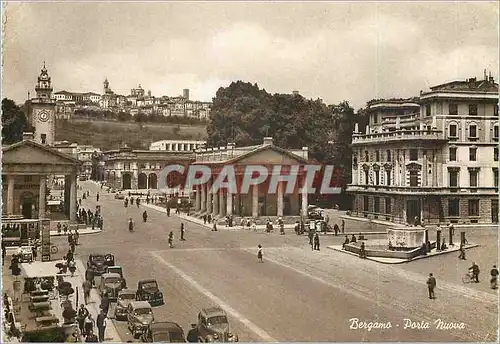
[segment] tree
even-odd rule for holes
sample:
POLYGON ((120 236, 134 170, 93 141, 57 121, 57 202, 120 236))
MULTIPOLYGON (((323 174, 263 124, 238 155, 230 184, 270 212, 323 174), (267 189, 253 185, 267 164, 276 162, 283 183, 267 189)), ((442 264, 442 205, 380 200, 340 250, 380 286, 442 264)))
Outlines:
POLYGON ((2 101, 2 144, 12 144, 17 142, 22 141, 23 136, 23 132, 27 129, 28 125, 25 113, 15 104, 15 102, 5 97, 2 101))

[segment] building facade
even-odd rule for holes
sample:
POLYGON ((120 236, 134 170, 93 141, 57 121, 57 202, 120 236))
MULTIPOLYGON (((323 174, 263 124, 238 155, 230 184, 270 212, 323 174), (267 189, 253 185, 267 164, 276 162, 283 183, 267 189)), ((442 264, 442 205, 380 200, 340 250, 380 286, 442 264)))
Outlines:
POLYGON ((419 99, 395 100, 378 100, 367 104, 366 112, 370 119, 364 134, 356 128, 353 138, 352 184, 347 188, 354 196, 353 215, 382 219, 402 223, 413 223, 417 218, 424 223, 457 223, 461 224, 484 223, 498 223, 498 85, 492 78, 485 75, 483 80, 469 79, 465 81, 456 81, 432 87, 429 92, 421 92, 419 99))
POLYGON ((196 149, 202 148, 206 145, 206 141, 190 140, 160 140, 162 141, 157 141, 150 144, 150 150, 174 151, 192 152, 196 149))

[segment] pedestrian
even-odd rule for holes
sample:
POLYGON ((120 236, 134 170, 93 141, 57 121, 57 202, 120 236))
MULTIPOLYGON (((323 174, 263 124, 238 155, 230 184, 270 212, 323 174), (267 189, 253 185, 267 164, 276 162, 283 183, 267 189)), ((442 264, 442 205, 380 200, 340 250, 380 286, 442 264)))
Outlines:
POLYGON ((137 196, 136 201, 137 208, 139 208, 140 202, 140 198, 138 197, 137 196))
POLYGON ((91 314, 87 314, 89 315, 85 318, 84 329, 86 336, 90 335, 89 334, 93 333, 93 330, 95 323, 94 319, 93 319, 91 314))
POLYGON ((84 301, 87 305, 90 298, 90 294, 92 286, 92 282, 90 280, 86 279, 82 284, 82 288, 84 293, 84 301))
POLYGON ((99 218, 99 228, 102 232, 103 228, 103 219, 102 214, 99 218))
POLYGON ((92 269, 88 268, 85 273, 85 279, 90 282, 91 287, 93 287, 95 283, 94 280, 94 271, 92 269))
POLYGON ((258 247, 258 252, 257 254, 258 262, 262 262, 263 264, 263 256, 262 245, 259 244, 258 247))
POLYGON ((354 234, 352 234, 352 236, 350 240, 351 243, 356 243, 357 241, 357 240, 354 234))
POLYGON ((491 279, 490 280, 490 285, 492 289, 497 289, 498 287, 498 278, 499 272, 495 264, 493 267, 490 272, 491 279))
POLYGON ((105 315, 107 315, 109 310, 110 300, 106 291, 101 298, 101 303, 100 307, 102 311, 105 315))
POLYGON ((77 227, 75 230, 74 237, 74 241, 75 245, 79 245, 79 232, 77 227))
POLYGON ((345 239, 345 240, 342 245, 342 249, 345 249, 345 245, 348 245, 350 242, 348 237, 346 234, 345 239))
POLYGON ((320 245, 319 234, 317 233, 315 233, 314 240, 314 250, 318 250, 319 251, 320 249, 320 245))
POLYGON ((74 277, 74 273, 76 272, 76 265, 74 260, 72 260, 68 262, 68 268, 71 274, 71 277, 74 277))
POLYGON ((96 195, 96 201, 99 202, 99 191, 96 195))
POLYGON ((365 259, 366 257, 365 243, 363 242, 361 244, 360 251, 359 255, 361 259, 362 258, 365 259))
POLYGON ((213 223, 213 227, 212 231, 217 231, 217 226, 216 222, 213 223))
POLYGON ((339 227, 335 222, 334 226, 334 230, 335 236, 337 236, 339 232, 339 227))
POLYGON ((207 222, 207 215, 205 214, 204 213, 203 218, 204 224, 208 223, 207 222))
POLYGON ((475 283, 479 283, 479 276, 480 270, 478 265, 474 262, 473 262, 471 267, 468 269, 472 271, 473 281, 474 279, 475 283))
POLYGON ((308 235, 309 239, 309 243, 311 246, 312 249, 313 247, 314 231, 310 229, 308 235))
POLYGON ((59 221, 57 224, 57 233, 61 233, 62 229, 61 223, 59 221))
POLYGON ((66 260, 68 265, 70 261, 73 261, 74 255, 73 257, 73 253, 70 249, 66 255, 66 260))
POLYGON ((86 336, 85 342, 92 342, 96 343, 98 342, 98 338, 93 332, 93 330, 91 330, 86 336))
POLYGON ((212 220, 212 218, 211 214, 208 214, 207 218, 207 222, 210 224, 212 220))
POLYGON ((462 260, 466 260, 465 251, 465 250, 462 244, 460 246, 460 253, 458 257, 458 258, 462 260))
POLYGON ((38 250, 36 245, 33 245, 32 248, 32 255, 33 261, 36 261, 37 259, 37 254, 38 250))
POLYGON ((173 248, 173 233, 174 232, 170 231, 168 238, 169 247, 172 248, 173 248))
POLYGON ((98 337, 99 342, 103 342, 104 340, 104 336, 107 323, 107 319, 106 314, 103 313, 105 312, 101 312, 97 317, 97 319, 98 337))
POLYGON ((85 327, 84 329, 85 321, 86 319, 89 314, 89 312, 86 307, 82 304, 81 304, 79 309, 78 310, 77 314, 77 318, 79 329, 82 335, 85 335, 85 327))
POLYGON ((343 220, 342 219, 341 226, 341 233, 344 234, 345 225, 345 221, 343 220))
POLYGON ((170 206, 167 206, 167 210, 166 208, 167 212, 167 216, 170 217, 170 206))
POLYGON ((2 242, 2 266, 4 265, 6 254, 6 248, 4 244, 2 242))
POLYGON ((436 286, 436 280, 432 273, 430 273, 427 282, 429 297, 429 299, 435 299, 435 295, 434 290, 436 286))
POLYGON ((180 239, 181 241, 185 241, 184 234, 185 236, 185 227, 184 223, 181 223, 180 234, 180 239))

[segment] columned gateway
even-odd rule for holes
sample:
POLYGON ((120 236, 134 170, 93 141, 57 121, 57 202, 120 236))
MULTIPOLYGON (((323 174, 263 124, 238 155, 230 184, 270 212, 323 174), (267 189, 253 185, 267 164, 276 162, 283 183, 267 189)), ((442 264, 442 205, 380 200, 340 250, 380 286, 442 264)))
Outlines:
POLYGON ((54 175, 62 175, 66 176, 65 191, 65 205, 66 213, 72 224, 76 224, 76 215, 77 195, 76 191, 77 177, 81 164, 77 159, 48 147, 30 140, 26 140, 3 148, 2 167, 2 178, 3 188, 8 191, 2 194, 3 200, 2 215, 22 215, 27 219, 46 219, 47 177, 54 175))
POLYGON ((308 150, 306 146, 301 150, 289 151, 273 145, 272 138, 265 138, 264 144, 250 147, 237 147, 231 143, 227 147, 196 150, 196 162, 192 165, 202 165, 210 167, 212 177, 208 183, 197 189, 196 210, 220 217, 231 215, 237 217, 252 217, 256 219, 281 216, 298 218, 307 214, 307 192, 300 194, 299 190, 303 187, 305 180, 305 174, 303 168, 308 162, 308 150), (244 179, 253 176, 246 176, 248 166, 259 165, 267 169, 268 175, 267 179, 259 185, 250 185, 247 191, 242 189, 244 179), (211 187, 223 171, 224 166, 233 166, 235 173, 236 192, 225 187, 221 188, 215 192, 211 187), (273 173, 284 175, 296 174, 296 181, 292 193, 286 193, 286 182, 279 182, 276 189, 270 192, 269 188, 273 173), (281 172, 277 172, 273 169, 277 166, 281 166, 281 172), (291 172, 292 167, 297 168, 297 172, 291 172))

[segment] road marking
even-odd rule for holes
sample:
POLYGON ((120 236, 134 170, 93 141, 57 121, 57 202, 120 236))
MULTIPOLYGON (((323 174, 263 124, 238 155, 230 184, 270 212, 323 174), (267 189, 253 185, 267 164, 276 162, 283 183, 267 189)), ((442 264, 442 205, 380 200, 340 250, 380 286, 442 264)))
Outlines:
POLYGON ((213 294, 203 287, 198 283, 191 277, 178 268, 167 261, 161 257, 157 251, 153 252, 150 252, 156 259, 168 267, 189 283, 196 289, 201 293, 205 295, 231 315, 242 323, 253 332, 257 335, 263 340, 269 342, 276 342, 276 340, 270 336, 267 332, 262 329, 231 307, 222 300, 213 294))

